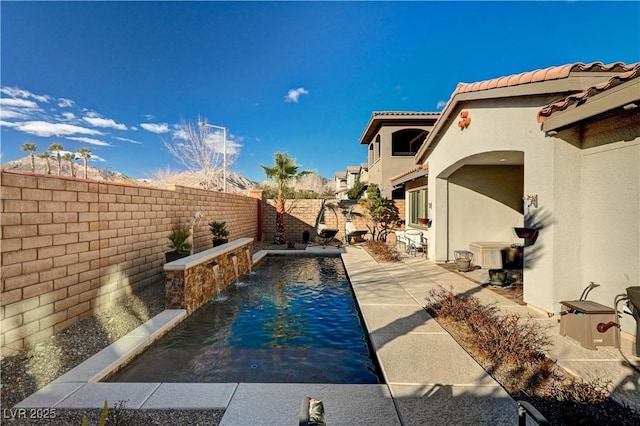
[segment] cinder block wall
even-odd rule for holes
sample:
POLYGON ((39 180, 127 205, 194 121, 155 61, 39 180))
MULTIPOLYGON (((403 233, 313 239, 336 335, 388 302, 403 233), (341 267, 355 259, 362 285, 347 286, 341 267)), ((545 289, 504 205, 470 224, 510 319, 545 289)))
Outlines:
MULTIPOLYGON (((304 199, 300 200, 285 200, 285 226, 287 241, 302 242, 303 234, 305 230, 310 232, 310 241, 315 241, 315 226, 317 217, 322 207, 323 200, 317 199, 304 199)), ((351 200, 325 199, 325 205, 330 205, 334 207, 337 214, 337 228, 340 232, 335 237, 345 243, 344 230, 348 212, 351 212, 351 217, 357 228, 367 230, 365 209, 351 200)), ((268 243, 273 242, 275 233, 276 213, 276 199, 267 199, 265 203, 263 215, 263 242, 268 243)), ((333 227, 336 223, 336 219, 332 212, 327 209, 326 214, 326 222, 329 227, 333 227)), ((403 219, 405 212, 405 200, 393 200, 399 210, 400 216, 403 219)))
MULTIPOLYGON (((1 171, 1 209, 0 213, 1 267, 0 336, 3 355, 44 339, 116 301, 124 295, 147 285, 164 285, 162 266, 171 228, 183 226, 189 216, 199 209, 205 214, 194 234, 194 247, 197 252, 213 247, 207 222, 214 220, 225 220, 230 233, 230 239, 259 237, 258 210, 262 202, 251 197, 176 186, 166 190, 149 187, 91 181, 76 178, 1 171)), ((251 196, 262 198, 259 192, 251 196)))

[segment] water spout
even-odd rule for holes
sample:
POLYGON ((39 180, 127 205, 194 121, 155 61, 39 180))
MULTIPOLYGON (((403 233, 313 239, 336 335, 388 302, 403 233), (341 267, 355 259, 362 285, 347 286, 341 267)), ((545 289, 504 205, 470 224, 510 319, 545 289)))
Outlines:
POLYGON ((232 262, 234 270, 235 275, 235 279, 236 283, 239 281, 239 277, 238 262, 237 256, 233 253, 232 253, 228 255, 229 258, 232 262))
POLYGON ((245 251, 247 259, 248 265, 248 270, 251 275, 252 272, 252 256, 250 251, 249 248, 246 248, 245 251))
POLYGON ((209 263, 208 262, 207 266, 212 269, 213 286, 216 290, 216 296, 220 293, 220 289, 223 287, 220 282, 220 271, 219 264, 214 261, 209 263))

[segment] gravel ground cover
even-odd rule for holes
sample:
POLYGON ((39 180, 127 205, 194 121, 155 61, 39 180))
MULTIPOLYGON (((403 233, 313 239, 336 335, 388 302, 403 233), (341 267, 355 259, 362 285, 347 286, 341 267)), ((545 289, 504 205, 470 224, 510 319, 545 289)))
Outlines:
MULTIPOLYGON (((164 310, 164 283, 152 285, 126 296, 108 310, 86 318, 46 340, 14 355, 1 358, 0 392, 2 413, 1 424, 30 425, 80 425, 84 414, 88 417, 90 425, 97 424, 101 410, 84 410, 56 409, 54 419, 18 419, 18 414, 12 415, 10 408, 49 383, 164 310)), ((217 410, 132 410, 126 408, 126 401, 109 401, 110 406, 114 404, 120 407, 110 407, 108 425, 217 425, 222 417, 223 411, 217 410)))

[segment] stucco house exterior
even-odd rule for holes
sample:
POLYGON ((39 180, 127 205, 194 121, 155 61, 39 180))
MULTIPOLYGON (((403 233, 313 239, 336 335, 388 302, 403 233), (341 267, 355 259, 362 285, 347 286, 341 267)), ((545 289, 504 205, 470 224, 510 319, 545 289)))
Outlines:
MULTIPOLYGON (((596 64, 575 63, 468 84, 459 84, 414 157, 416 163, 391 177, 390 185, 406 190, 406 218, 408 227, 415 226, 416 214, 423 215, 432 220, 431 227, 421 227, 428 240, 428 258, 440 262, 452 260, 455 250, 516 244, 524 245, 523 301, 548 312, 558 312, 561 300, 577 300, 590 281, 600 285, 589 294, 589 299, 612 307, 616 295, 624 293, 627 287, 640 285, 640 64, 596 64), (536 240, 522 240, 513 230, 517 227, 535 228, 539 232, 536 240)), ((635 323, 629 315, 622 315, 622 330, 635 334, 635 323)), ((377 133, 368 129, 360 143, 375 143, 377 133)), ((377 157, 371 154, 370 150, 370 168, 375 167, 377 157)))
POLYGON ((346 172, 342 171, 340 172, 336 172, 334 177, 335 183, 335 191, 334 191, 336 199, 345 199, 348 190, 347 183, 347 179, 346 172))
POLYGON ((365 163, 356 166, 348 166, 346 171, 336 172, 335 175, 335 195, 337 199, 348 199, 348 191, 352 189, 358 182, 362 182, 364 184, 368 184, 368 173, 367 164, 365 163))
POLYGON ((439 116, 438 112, 395 112, 373 112, 371 117, 360 139, 360 143, 368 146, 368 157, 367 166, 369 183, 378 184, 382 196, 388 199, 404 199, 404 188, 394 190, 389 179, 401 173, 415 165, 415 155, 434 125, 439 116))

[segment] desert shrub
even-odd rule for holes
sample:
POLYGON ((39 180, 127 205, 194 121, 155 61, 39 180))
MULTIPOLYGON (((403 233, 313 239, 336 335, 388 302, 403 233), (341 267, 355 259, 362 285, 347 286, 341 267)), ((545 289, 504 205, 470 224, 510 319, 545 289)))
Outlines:
POLYGON ((640 425, 640 414, 632 408, 622 406, 608 397, 611 383, 597 377, 586 380, 571 375, 558 367, 554 361, 546 357, 544 350, 551 343, 547 333, 529 317, 524 319, 514 314, 503 315, 495 305, 482 305, 477 298, 464 294, 456 294, 441 288, 430 292, 426 308, 475 359, 515 398, 531 402, 553 425, 593 425, 597 424, 640 425))
POLYGON ((598 378, 586 380, 572 376, 561 369, 550 359, 546 357, 545 350, 551 343, 550 338, 542 327, 530 318, 522 318, 515 314, 503 314, 493 305, 482 305, 478 298, 464 294, 456 294, 441 288, 429 292, 427 310, 435 317, 449 327, 465 347, 512 395, 519 396, 523 394, 552 399, 560 403, 565 403, 563 410, 567 409, 567 404, 601 404, 608 399, 608 383, 598 378))
POLYGON ((400 255, 396 248, 392 246, 387 245, 385 241, 372 240, 368 240, 365 246, 367 250, 376 260, 381 261, 391 262, 400 261, 400 255))

